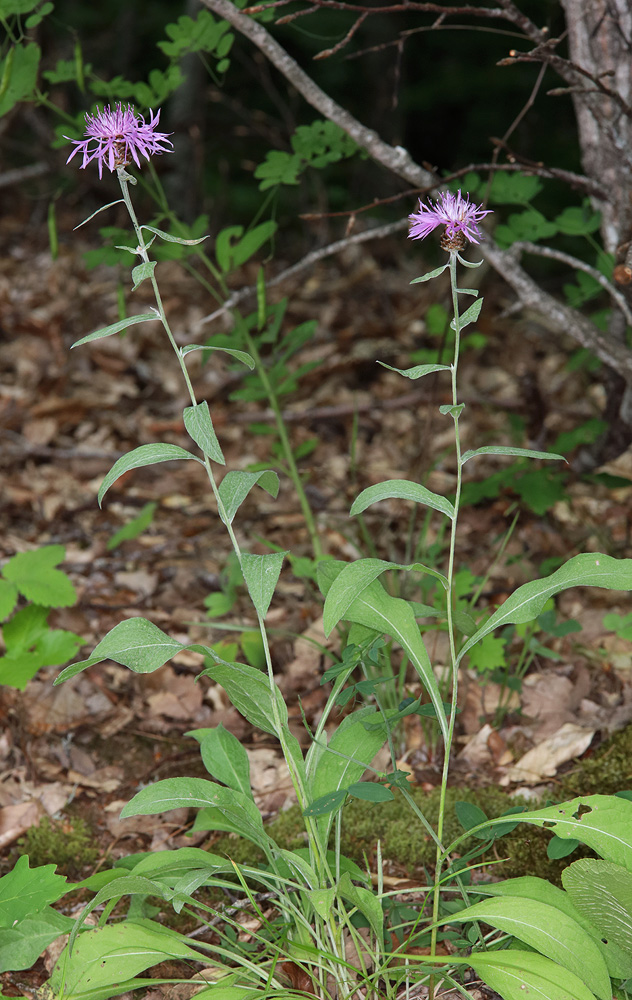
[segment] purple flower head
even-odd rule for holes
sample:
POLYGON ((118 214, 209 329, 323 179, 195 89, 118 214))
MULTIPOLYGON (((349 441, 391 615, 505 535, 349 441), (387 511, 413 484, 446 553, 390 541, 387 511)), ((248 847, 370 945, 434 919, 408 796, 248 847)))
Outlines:
MULTIPOLYGON (((409 216, 411 224, 409 234, 411 239, 423 239, 438 226, 445 226, 444 238, 448 241, 461 242, 461 247, 465 245, 462 239, 478 244, 483 237, 478 224, 490 211, 470 203, 467 196, 463 197, 460 190, 456 195, 449 192, 440 193, 434 206, 430 202, 426 206, 420 199, 419 210, 409 216)), ((445 249, 452 249, 449 245, 445 249)))
POLYGON ((136 115, 129 104, 125 109, 119 102, 113 110, 108 105, 94 115, 86 114, 86 140, 70 140, 76 145, 66 163, 80 150, 83 154, 82 170, 93 160, 97 160, 100 179, 104 163, 112 173, 116 168, 128 165, 133 160, 139 168, 138 152, 148 159, 152 155, 172 151, 160 145, 166 143, 173 146, 167 135, 156 131, 160 116, 160 110, 155 114, 150 111, 150 121, 146 122, 142 115, 136 115), (93 139, 96 144, 94 148, 89 147, 93 139))

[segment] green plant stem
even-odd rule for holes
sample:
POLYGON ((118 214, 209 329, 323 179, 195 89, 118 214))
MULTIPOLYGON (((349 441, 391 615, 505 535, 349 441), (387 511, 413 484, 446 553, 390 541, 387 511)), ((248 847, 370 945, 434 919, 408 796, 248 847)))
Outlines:
MULTIPOLYGON (((452 684, 451 710, 448 722, 448 731, 445 743, 437 829, 437 844, 432 911, 431 956, 435 958, 438 932, 437 922, 439 914, 441 869, 443 860, 441 845, 443 838, 444 815, 451 748, 453 739, 457 707, 458 685, 458 670, 453 612, 453 591, 456 535, 462 480, 462 470, 457 391, 457 376, 460 342, 459 310, 456 271, 457 255, 456 251, 450 251, 449 269, 451 285, 455 332, 454 356, 451 368, 452 401, 455 436, 456 475, 457 479, 454 506, 454 514, 451 525, 447 577, 448 582, 447 603, 447 621, 451 664, 452 684)), ((434 976, 429 982, 429 1000, 434 1000, 434 976)))
POLYGON ((247 349, 254 359, 259 375, 275 418, 275 422, 286 464, 287 472, 296 491, 310 539, 315 560, 322 559, 323 553, 319 535, 312 510, 308 501, 294 456, 279 402, 253 338, 246 330, 245 335, 247 349))

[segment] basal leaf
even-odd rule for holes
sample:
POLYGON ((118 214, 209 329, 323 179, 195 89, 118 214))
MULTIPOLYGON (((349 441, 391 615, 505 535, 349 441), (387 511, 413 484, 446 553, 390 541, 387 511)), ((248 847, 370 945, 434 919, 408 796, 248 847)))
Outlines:
POLYGON ((581 979, 555 962, 535 952, 528 952, 516 950, 505 950, 498 952, 474 953, 468 959, 468 963, 488 986, 499 993, 504 1000, 524 1000, 526 996, 531 1000, 595 1000, 594 995, 581 979))

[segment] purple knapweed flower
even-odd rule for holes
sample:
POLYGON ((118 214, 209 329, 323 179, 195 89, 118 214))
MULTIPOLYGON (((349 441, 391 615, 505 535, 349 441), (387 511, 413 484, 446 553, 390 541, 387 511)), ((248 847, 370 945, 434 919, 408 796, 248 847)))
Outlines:
POLYGON ((138 152, 148 160, 153 155, 171 151, 160 144, 167 143, 173 145, 166 134, 155 131, 160 117, 160 110, 155 114, 150 112, 150 121, 146 122, 144 116, 136 114, 129 104, 125 109, 119 102, 113 110, 108 105, 94 115, 86 114, 86 140, 70 140, 76 145, 66 163, 80 150, 83 154, 82 170, 93 160, 97 160, 100 179, 104 163, 112 173, 116 168, 126 166, 133 160, 139 168, 138 152), (96 146, 90 149, 90 144, 94 139, 96 146))
POLYGON ((409 216, 411 224, 409 235, 411 239, 422 239, 439 226, 446 226, 442 243, 445 249, 461 249, 465 244, 465 240, 478 244, 483 237, 478 224, 492 210, 486 210, 471 203, 468 198, 463 196, 460 190, 455 195, 450 192, 440 193, 434 206, 429 202, 428 206, 419 200, 419 210, 409 216), (452 243, 458 244, 453 247, 452 243))

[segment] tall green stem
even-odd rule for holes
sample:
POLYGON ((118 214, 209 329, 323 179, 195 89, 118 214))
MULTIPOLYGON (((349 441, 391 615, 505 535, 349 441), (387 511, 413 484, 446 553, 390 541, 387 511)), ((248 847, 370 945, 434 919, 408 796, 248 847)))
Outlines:
MULTIPOLYGON (((451 368, 452 402, 451 415, 454 421, 456 462, 456 490, 450 536, 447 578, 448 582, 447 603, 447 621, 450 653, 452 684, 451 709, 448 725, 447 737, 445 743, 437 829, 437 843, 435 877, 435 886, 433 895, 431 945, 431 955, 435 956, 438 930, 436 924, 439 914, 441 869, 443 860, 441 846, 443 838, 444 817, 447 783, 456 716, 458 689, 458 671, 454 623, 453 590, 456 538, 462 479, 461 447, 459 429, 459 421, 460 411, 457 396, 457 377, 460 343, 460 331, 458 297, 456 274, 457 252, 452 250, 450 254, 449 268, 454 316, 455 337, 453 362, 451 368)), ((432 1000, 434 984, 431 980, 429 998, 432 1000)))

